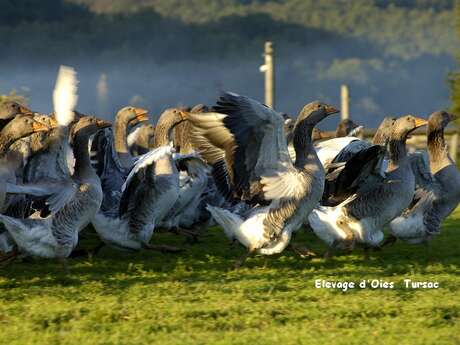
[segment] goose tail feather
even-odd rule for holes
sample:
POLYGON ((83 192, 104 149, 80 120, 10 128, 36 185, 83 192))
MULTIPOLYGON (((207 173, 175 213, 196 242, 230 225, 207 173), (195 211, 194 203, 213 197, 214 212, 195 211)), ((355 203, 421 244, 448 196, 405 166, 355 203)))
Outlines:
POLYGON ((227 210, 217 207, 212 206, 208 204, 206 208, 210 213, 213 219, 223 228, 226 235, 230 240, 236 239, 236 234, 238 230, 243 223, 243 219, 227 210))
POLYGON ((346 236, 343 231, 337 224, 337 222, 341 214, 341 206, 331 207, 319 206, 310 213, 308 217, 308 221, 310 226, 318 237, 329 246, 330 246, 339 241, 343 240, 346 236))

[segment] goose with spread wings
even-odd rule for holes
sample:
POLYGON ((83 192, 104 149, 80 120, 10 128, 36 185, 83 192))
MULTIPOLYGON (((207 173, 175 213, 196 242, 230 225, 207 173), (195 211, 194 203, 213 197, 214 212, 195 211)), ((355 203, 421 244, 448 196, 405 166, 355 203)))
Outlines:
POLYGON ((317 123, 330 115, 338 112, 335 108, 319 102, 312 102, 304 107, 297 118, 293 136, 293 141, 297 157, 294 163, 290 158, 284 131, 284 120, 281 114, 250 98, 231 93, 225 93, 214 108, 216 113, 189 114, 188 119, 192 123, 191 138, 193 145, 212 166, 224 162, 227 175, 218 183, 228 183, 233 197, 245 201, 254 207, 243 217, 221 208, 208 206, 208 210, 230 239, 235 239, 248 249, 248 253, 256 252, 262 254, 269 255, 282 252, 289 243, 292 233, 297 230, 321 197, 324 183, 324 171, 311 142, 312 130, 317 123))

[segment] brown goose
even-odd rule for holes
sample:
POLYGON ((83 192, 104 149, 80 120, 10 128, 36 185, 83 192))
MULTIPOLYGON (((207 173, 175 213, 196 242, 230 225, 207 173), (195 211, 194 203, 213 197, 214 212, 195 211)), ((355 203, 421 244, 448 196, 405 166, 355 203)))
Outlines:
POLYGON ((32 111, 26 107, 16 102, 12 101, 6 101, 0 103, 0 130, 11 120, 16 116, 19 115, 32 114, 32 111))
MULTIPOLYGON (((0 211, 3 212, 16 199, 14 199, 7 195, 7 182, 12 183, 16 182, 15 172, 14 171, 22 158, 14 153, 14 151, 9 151, 9 149, 14 142, 34 133, 49 131, 51 129, 43 124, 43 123, 35 121, 32 116, 22 115, 21 116, 17 116, 4 127, 0 134, 0 211)), ((0 231, 0 251, 5 252, 12 250, 14 243, 7 232, 0 231)))
MULTIPOLYGON (((312 130, 317 123, 328 116, 338 112, 333 107, 317 102, 310 103, 303 108, 296 121, 293 141, 296 152, 296 161, 292 162, 289 156, 284 129, 284 119, 280 114, 252 99, 231 93, 226 93, 220 99, 214 113, 200 114, 190 114, 189 119, 192 124, 192 141, 206 160, 212 164, 224 160, 233 195, 254 204, 253 208, 243 217, 218 207, 207 206, 213 217, 223 228, 229 239, 236 239, 248 249, 248 254, 256 251, 261 254, 268 255, 282 252, 289 243, 292 233, 298 230, 304 219, 318 202, 322 195, 324 180, 324 172, 311 143, 312 130)), ((243 262, 243 257, 236 265, 243 262)))
MULTIPOLYGON (((41 122, 36 121, 32 116, 24 115, 19 115, 12 120, 0 131, 0 150, 1 182, 3 193, 2 192, 4 198, 5 188, 4 184, 7 180, 11 180, 10 175, 14 176, 14 172, 10 168, 15 165, 14 160, 17 158, 12 155, 8 155, 10 146, 20 139, 35 133, 49 131, 51 128, 45 125, 41 122)), ((2 202, 0 209, 3 209, 4 206, 2 202)))

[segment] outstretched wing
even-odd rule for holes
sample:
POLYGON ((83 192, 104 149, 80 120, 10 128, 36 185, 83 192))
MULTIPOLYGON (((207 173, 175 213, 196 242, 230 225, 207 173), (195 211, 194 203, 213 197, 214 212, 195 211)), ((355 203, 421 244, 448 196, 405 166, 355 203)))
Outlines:
POLYGON ((192 123, 192 137, 198 138, 196 147, 206 147, 207 153, 202 154, 206 158, 211 155, 214 162, 225 160, 227 172, 232 188, 241 199, 249 200, 261 194, 265 200, 273 199, 275 192, 279 192, 282 188, 264 189, 263 177, 269 179, 272 184, 274 180, 278 181, 277 185, 283 184, 287 185, 295 179, 296 171, 289 155, 284 130, 284 120, 281 115, 264 105, 247 97, 231 93, 225 93, 220 99, 215 107, 216 113, 198 114, 190 114, 189 118, 192 123), (286 178, 286 183, 277 180, 286 178))
POLYGON ((363 141, 358 138, 354 137, 340 137, 318 142, 314 144, 318 157, 325 168, 331 163, 335 161, 343 161, 347 159, 336 160, 336 157, 342 152, 345 156, 345 152, 356 152, 356 150, 362 149, 361 145, 365 145, 370 146, 368 143, 363 141), (359 144, 353 144, 354 142, 359 142, 359 144), (350 146, 352 144, 354 145, 350 146))
POLYGON ((46 204, 52 214, 56 213, 72 200, 75 198, 79 186, 71 180, 67 181, 62 183, 38 183, 22 185, 7 183, 7 193, 16 194, 23 194, 40 198, 41 197, 46 197, 46 204))
MULTIPOLYGON (((119 215, 120 217, 137 205, 132 201, 137 199, 135 197, 138 192, 140 187, 149 179, 153 179, 154 172, 153 170, 155 162, 164 157, 172 154, 174 150, 171 146, 163 146, 137 157, 135 164, 128 175, 121 189, 121 198, 119 206, 119 215)), ((165 182, 161 184, 154 184, 154 191, 159 194, 169 189, 169 183, 165 182)))
POLYGON ((113 132, 111 128, 106 128, 106 129, 99 131, 95 136, 92 142, 91 153, 93 167, 100 178, 102 189, 104 193, 103 199, 101 207, 101 211, 107 214, 117 215, 121 194, 121 189, 129 172, 122 166, 114 147, 114 141, 113 132))

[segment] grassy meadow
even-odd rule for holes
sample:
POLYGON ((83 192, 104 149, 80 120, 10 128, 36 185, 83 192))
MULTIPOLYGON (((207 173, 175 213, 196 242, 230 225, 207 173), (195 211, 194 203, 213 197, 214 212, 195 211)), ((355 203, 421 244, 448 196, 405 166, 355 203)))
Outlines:
MULTIPOLYGON (((264 268, 264 258, 252 256, 240 270, 231 270, 235 259, 244 252, 239 248, 231 248, 220 228, 209 229, 207 237, 197 244, 184 244, 184 238, 170 234, 154 234, 153 242, 184 246, 185 251, 178 254, 163 254, 155 252, 121 253, 106 247, 93 259, 85 257, 70 260, 70 273, 66 274, 60 264, 54 261, 38 260, 15 263, 0 269, 0 344, 7 344, 208 344, 427 344, 460 344, 460 209, 444 223, 442 233, 429 248, 398 243, 380 252, 373 252, 367 262, 359 249, 352 254, 340 253, 328 262, 321 258, 302 259, 287 251, 283 255, 270 258, 264 268), (364 279, 394 282, 394 289, 351 289, 347 291, 315 288, 315 279, 358 282, 364 279), (440 282, 440 289, 407 289, 403 287, 403 279, 440 282)), ((320 254, 326 249, 312 234, 303 233, 295 239, 295 243, 308 244, 320 254)), ((94 233, 83 233, 81 246, 89 248, 96 243, 94 233)))

